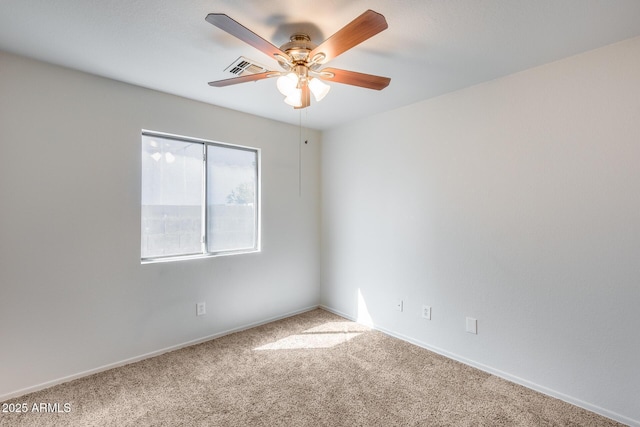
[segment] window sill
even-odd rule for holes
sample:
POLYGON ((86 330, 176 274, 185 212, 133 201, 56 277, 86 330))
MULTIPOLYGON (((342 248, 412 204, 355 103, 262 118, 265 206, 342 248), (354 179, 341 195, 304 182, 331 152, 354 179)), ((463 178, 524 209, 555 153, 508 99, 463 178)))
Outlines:
POLYGON ((199 254, 179 256, 173 256, 153 258, 145 258, 141 259, 141 265, 150 264, 164 263, 171 262, 192 260, 212 258, 235 255, 249 254, 258 253, 262 251, 259 249, 252 249, 246 250, 233 251, 217 253, 199 254))

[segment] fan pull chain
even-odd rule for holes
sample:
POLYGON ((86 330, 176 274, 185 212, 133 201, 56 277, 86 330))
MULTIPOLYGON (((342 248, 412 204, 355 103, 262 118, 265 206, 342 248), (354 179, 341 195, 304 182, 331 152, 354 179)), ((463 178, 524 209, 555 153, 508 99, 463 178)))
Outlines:
POLYGON ((301 197, 302 189, 302 169, 301 165, 302 155, 302 110, 299 110, 299 143, 298 158, 299 162, 298 166, 299 184, 299 197, 301 197))

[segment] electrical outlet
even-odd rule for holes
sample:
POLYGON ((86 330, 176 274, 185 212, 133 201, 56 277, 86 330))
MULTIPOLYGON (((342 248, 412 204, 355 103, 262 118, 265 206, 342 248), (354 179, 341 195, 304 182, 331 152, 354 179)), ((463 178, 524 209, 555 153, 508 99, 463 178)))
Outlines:
POLYGON ((399 299, 396 301, 395 309, 398 311, 402 312, 403 310, 403 300, 399 299))
POLYGON ((477 319, 469 317, 467 317, 466 320, 466 332, 469 333, 473 334, 477 334, 477 319))
POLYGON ((422 308, 422 318, 424 318, 430 320, 431 320, 431 306, 423 305, 422 308))
POLYGON ((206 306, 205 302, 200 302, 196 304, 196 314, 197 316, 201 316, 206 314, 206 306))

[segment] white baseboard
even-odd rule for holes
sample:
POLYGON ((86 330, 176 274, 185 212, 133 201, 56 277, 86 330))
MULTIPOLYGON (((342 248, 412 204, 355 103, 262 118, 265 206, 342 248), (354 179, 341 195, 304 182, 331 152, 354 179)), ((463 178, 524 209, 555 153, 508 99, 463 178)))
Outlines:
MULTIPOLYGON (((413 344, 433 352, 504 379, 523 386, 541 393, 561 400, 632 427, 640 427, 640 421, 622 415, 581 400, 554 390, 529 381, 494 368, 471 360, 437 347, 432 346, 426 343, 376 325, 367 324, 367 326, 391 336, 413 344)), ((352 316, 324 305, 320 305, 320 308, 350 320, 357 322, 357 320, 352 316)))
POLYGON ((60 384, 108 370, 133 363, 186 347, 198 344, 231 334, 297 315, 319 308, 319 304, 287 313, 248 324, 193 340, 172 346, 102 366, 39 384, 21 389, 16 391, 0 395, 0 402, 15 398, 60 384))

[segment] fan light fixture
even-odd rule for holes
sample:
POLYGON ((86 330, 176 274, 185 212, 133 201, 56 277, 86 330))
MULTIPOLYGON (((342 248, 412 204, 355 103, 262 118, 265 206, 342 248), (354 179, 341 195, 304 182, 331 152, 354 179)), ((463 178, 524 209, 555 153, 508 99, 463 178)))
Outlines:
POLYGON ((306 84, 317 102, 321 101, 327 94, 330 91, 331 87, 320 80, 316 78, 310 78, 303 76, 298 76, 294 71, 281 76, 277 79, 277 87, 280 93, 285 96, 285 103, 294 107, 302 107, 302 86, 306 84))

